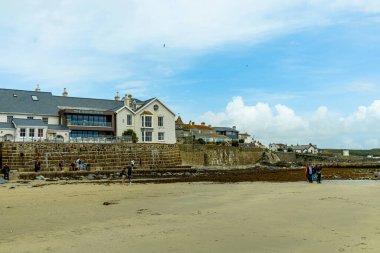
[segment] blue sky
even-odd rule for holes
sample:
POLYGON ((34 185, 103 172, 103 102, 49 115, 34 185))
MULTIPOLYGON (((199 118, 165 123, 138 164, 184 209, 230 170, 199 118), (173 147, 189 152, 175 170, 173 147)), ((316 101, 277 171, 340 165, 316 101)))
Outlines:
POLYGON ((249 133, 264 144, 275 142, 294 144, 314 143, 323 148, 380 148, 380 72, 380 1, 332 0, 305 1, 297 0, 269 0, 264 2, 256 0, 211 0, 206 2, 198 0, 158 1, 148 0, 102 1, 98 0, 22 1, 2 1, 0 12, 0 75, 1 87, 33 90, 38 82, 43 91, 50 91, 57 96, 67 87, 70 96, 112 99, 117 91, 122 95, 129 94, 141 99, 158 97, 186 121, 205 122, 214 126, 237 126, 239 130, 249 133))

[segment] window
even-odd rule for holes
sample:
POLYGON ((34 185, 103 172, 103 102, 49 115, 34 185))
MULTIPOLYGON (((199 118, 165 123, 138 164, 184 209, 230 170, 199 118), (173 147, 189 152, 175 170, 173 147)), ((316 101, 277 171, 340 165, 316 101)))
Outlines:
POLYGON ((29 137, 34 137, 35 133, 34 129, 29 129, 29 137))
POLYGON ((43 129, 38 129, 38 137, 43 137, 43 129))
POLYGON ((11 123, 13 119, 13 116, 7 116, 7 123, 11 123))
POLYGON ((164 141, 164 132, 158 132, 158 140, 160 141, 164 141))
POLYGON ((143 115, 142 118, 142 127, 147 127, 151 128, 152 126, 152 116, 143 115))
POLYGON ((38 101, 39 100, 37 96, 33 95, 31 96, 33 101, 38 101))
POLYGON ((33 116, 27 116, 27 119, 34 119, 33 116))
POLYGON ((132 115, 128 114, 127 117, 127 125, 130 125, 128 126, 132 125, 132 115))
POLYGON ((152 140, 152 132, 147 131, 143 131, 142 134, 142 141, 145 142, 151 142, 152 140))
POLYGON ((21 128, 20 131, 20 137, 25 137, 26 135, 26 129, 25 128, 21 128))
POLYGON ((43 117, 42 120, 45 124, 48 124, 48 117, 43 117))
POLYGON ((159 127, 163 127, 164 123, 164 119, 163 121, 164 117, 163 116, 159 116, 158 119, 158 125, 159 127))

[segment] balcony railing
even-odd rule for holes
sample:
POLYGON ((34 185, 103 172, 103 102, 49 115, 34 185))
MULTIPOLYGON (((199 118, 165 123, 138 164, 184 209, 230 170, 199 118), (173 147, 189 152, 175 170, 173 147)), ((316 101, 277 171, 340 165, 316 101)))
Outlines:
POLYGON ((112 123, 110 122, 101 122, 85 121, 75 121, 67 120, 67 125, 70 126, 82 126, 99 127, 112 127, 112 123))

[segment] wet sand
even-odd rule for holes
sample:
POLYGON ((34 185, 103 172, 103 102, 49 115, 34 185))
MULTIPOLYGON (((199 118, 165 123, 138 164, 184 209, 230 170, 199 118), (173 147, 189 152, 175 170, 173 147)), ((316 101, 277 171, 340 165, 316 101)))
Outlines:
POLYGON ((118 184, 103 185, 95 184, 51 185, 40 187, 31 187, 35 182, 24 185, 16 183, 0 185, 0 253, 45 252, 142 252, 240 252, 379 252, 380 246, 380 182, 337 182, 324 182, 320 185, 303 182, 275 183, 256 182, 227 184, 205 183, 141 184, 126 186, 118 184))

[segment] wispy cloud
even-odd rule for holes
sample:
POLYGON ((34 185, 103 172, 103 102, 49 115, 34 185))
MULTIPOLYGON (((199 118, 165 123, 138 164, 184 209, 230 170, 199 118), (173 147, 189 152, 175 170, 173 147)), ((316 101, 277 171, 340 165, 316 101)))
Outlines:
POLYGON ((346 86, 346 90, 350 92, 373 92, 378 90, 378 85, 374 84, 376 83, 364 82, 355 82, 346 86))
POLYGON ((3 2, 0 12, 0 34, 2 39, 0 43, 0 71, 17 75, 32 82, 45 82, 49 84, 62 87, 72 83, 79 83, 91 85, 94 81, 113 82, 117 85, 122 80, 128 80, 133 76, 146 74, 146 66, 152 67, 152 71, 147 73, 158 78, 172 75, 186 66, 186 61, 192 57, 233 43, 259 43, 274 37, 310 27, 328 25, 338 21, 348 13, 379 13, 380 3, 376 1, 329 1, 325 0, 315 1, 288 0, 282 1, 212 0, 206 3, 200 0, 188 1, 172 1, 138 0, 121 1, 79 0, 51 1, 45 0, 33 1, 21 0, 16 2, 8 1, 3 2))

